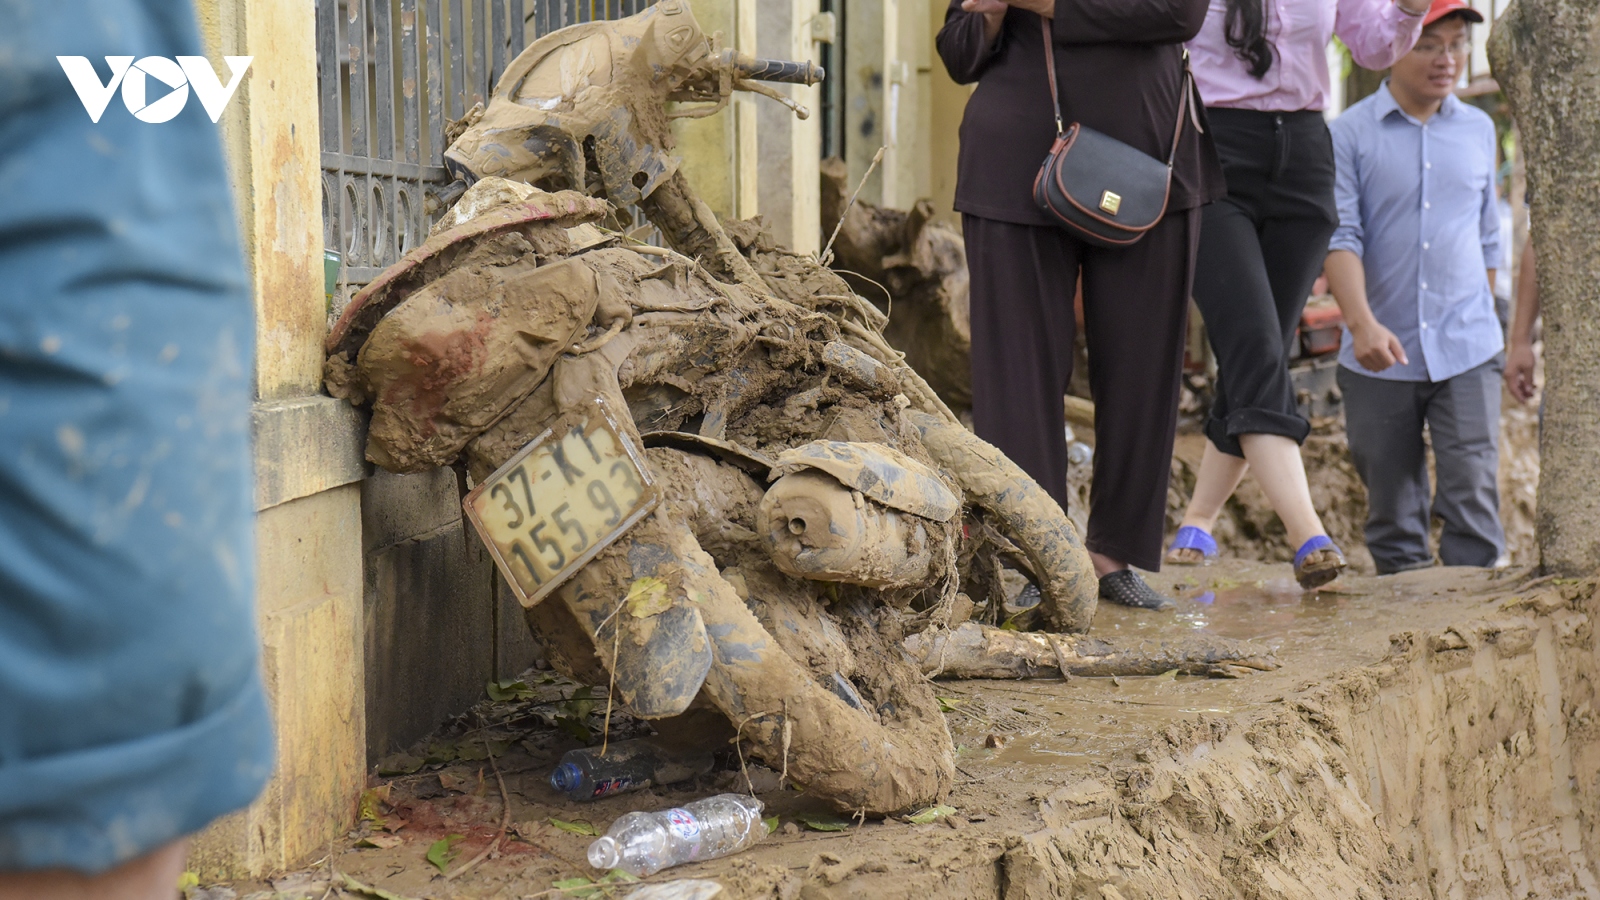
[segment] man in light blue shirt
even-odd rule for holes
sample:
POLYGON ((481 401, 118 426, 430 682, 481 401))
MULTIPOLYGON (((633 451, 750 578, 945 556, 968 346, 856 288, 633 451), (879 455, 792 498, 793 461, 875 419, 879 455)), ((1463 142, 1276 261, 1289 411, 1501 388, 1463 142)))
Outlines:
POLYGON ((1375 94, 1350 108, 1331 125, 1337 166, 1336 196, 1340 218, 1325 267, 1346 323, 1338 373, 1353 460, 1370 494, 1365 536, 1380 575, 1430 565, 1430 497, 1423 431, 1425 424, 1433 447, 1438 481, 1431 508, 1444 522, 1438 557, 1447 565, 1494 566, 1504 551, 1496 478, 1503 338, 1491 290, 1501 255, 1495 186, 1496 136, 1491 118, 1452 95, 1468 51, 1467 22, 1482 20, 1474 10, 1443 0, 1436 3, 1417 46, 1394 66, 1389 80, 1375 94))

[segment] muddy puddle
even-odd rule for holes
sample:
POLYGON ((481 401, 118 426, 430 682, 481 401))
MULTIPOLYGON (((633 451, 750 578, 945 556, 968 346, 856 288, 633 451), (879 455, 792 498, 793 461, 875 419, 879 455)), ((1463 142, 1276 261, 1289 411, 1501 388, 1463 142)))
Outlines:
POLYGON ((1125 753, 1130 744, 1182 715, 1234 715, 1283 692, 1283 679, 1300 682, 1384 649, 1389 633, 1461 615, 1467 584, 1439 584, 1440 578, 1368 579, 1359 587, 1343 582, 1332 591, 1302 592, 1287 573, 1288 566, 1234 563, 1224 568, 1173 569, 1152 578, 1180 600, 1176 610, 1159 615, 1108 605, 1098 608, 1092 634, 1124 641, 1159 640, 1181 629, 1258 642, 1273 650, 1291 671, 1268 678, 1217 679, 1173 673, 1162 677, 1083 678, 1021 682, 944 682, 940 694, 958 701, 948 717, 965 759, 980 758, 997 767, 1036 765, 1057 768, 1103 763, 1125 753))
POLYGON ((389 896, 349 892, 345 876, 404 898, 519 898, 627 895, 632 885, 590 885, 587 827, 601 830, 626 810, 677 805, 718 791, 755 789, 779 829, 755 848, 736 857, 668 870, 648 880, 714 878, 727 898, 1084 898, 1499 898, 1600 896, 1593 870, 1600 774, 1595 691, 1600 671, 1591 619, 1600 610, 1593 583, 1542 582, 1520 590, 1526 574, 1437 569, 1386 578, 1345 577, 1336 590, 1307 595, 1285 589, 1288 566, 1235 562, 1165 573, 1154 580, 1184 597, 1177 610, 1156 614, 1102 607, 1092 632, 1136 640, 1188 628, 1272 645, 1283 668, 1238 679, 1161 676, 1022 681, 940 681, 935 685, 960 750, 951 815, 930 824, 838 821, 767 768, 740 765, 733 748, 724 748, 720 772, 694 782, 575 805, 554 794, 546 778, 558 757, 579 743, 572 723, 574 688, 537 684, 553 700, 485 705, 419 747, 416 772, 373 778, 361 826, 316 867, 277 882, 226 885, 238 897, 389 896), (426 859, 429 850, 452 835, 450 869, 485 852, 504 820, 511 828, 481 863, 450 881, 426 859), (505 819, 495 769, 503 776, 511 814, 505 819))

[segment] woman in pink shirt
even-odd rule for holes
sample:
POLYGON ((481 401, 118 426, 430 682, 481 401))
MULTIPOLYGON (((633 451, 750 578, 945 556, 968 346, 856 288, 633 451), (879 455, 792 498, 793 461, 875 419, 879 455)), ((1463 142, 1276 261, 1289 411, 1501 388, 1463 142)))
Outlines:
POLYGON ((1211 533, 1218 515, 1248 468, 1252 469, 1297 549, 1295 576, 1307 590, 1332 581, 1347 565, 1342 552, 1330 541, 1312 504, 1299 448, 1310 428, 1299 414, 1287 369, 1288 347, 1338 221, 1334 200, 1335 165, 1331 140, 1323 115, 1329 92, 1327 42, 1337 33, 1359 65, 1381 70, 1409 51, 1418 37, 1428 5, 1412 0, 1212 0, 1202 29, 1187 47, 1227 182, 1228 196, 1204 208, 1193 293, 1218 362, 1216 399, 1206 426, 1208 441, 1192 500, 1166 560, 1195 565, 1217 555, 1211 533))

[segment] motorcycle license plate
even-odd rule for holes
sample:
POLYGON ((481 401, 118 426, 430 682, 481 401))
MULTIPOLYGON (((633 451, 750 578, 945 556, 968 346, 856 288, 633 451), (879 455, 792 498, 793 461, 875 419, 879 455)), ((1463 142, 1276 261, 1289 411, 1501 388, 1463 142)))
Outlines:
POLYGON ((660 495, 646 472, 641 458, 599 400, 584 410, 566 416, 541 434, 465 497, 464 509, 523 605, 530 608, 628 530, 657 504, 660 495))

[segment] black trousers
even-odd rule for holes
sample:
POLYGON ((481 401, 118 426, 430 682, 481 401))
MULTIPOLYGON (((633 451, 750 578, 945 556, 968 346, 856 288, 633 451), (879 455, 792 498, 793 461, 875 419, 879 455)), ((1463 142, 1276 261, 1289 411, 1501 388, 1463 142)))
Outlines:
POLYGON ((1021 225, 969 216, 962 217, 970 276, 974 424, 978 434, 1008 455, 1065 508, 1067 462, 1063 398, 1071 373, 1075 332, 1073 302, 1080 266, 1084 283, 1084 312, 1090 386, 1096 405, 1096 444, 1086 547, 1143 569, 1159 570, 1184 346, 1187 309, 1200 216, 1199 209, 1172 213, 1132 247, 1112 250, 1088 246, 1055 227, 1021 225))
POLYGON ((1219 366, 1215 400, 1205 434, 1220 451, 1242 457, 1239 434, 1276 434, 1304 442, 1310 425, 1299 415, 1287 367, 1289 351, 1309 292, 1321 269, 1338 220, 1334 197, 1335 165, 1331 139, 1321 112, 1278 113, 1208 107, 1211 130, 1227 179, 1228 196, 1204 208, 1193 293, 1219 366))

